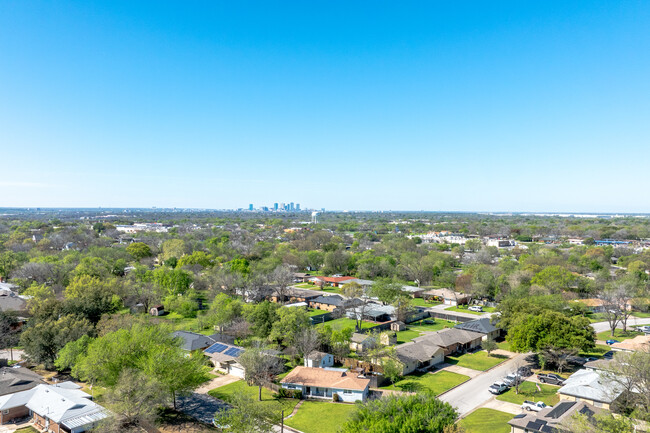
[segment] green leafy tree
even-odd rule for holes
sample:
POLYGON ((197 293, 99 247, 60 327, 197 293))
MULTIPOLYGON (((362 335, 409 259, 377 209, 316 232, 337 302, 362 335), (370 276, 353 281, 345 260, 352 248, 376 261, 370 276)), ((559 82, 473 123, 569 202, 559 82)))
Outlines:
POLYGON ((519 352, 538 351, 545 347, 552 346, 558 348, 576 348, 586 351, 594 348, 595 336, 594 330, 590 325, 589 319, 579 316, 568 317, 558 312, 548 310, 536 315, 524 313, 514 320, 514 324, 508 329, 507 339, 511 344, 512 350, 519 352))
POLYGON ((163 242, 162 246, 162 250, 161 257, 163 261, 167 261, 173 257, 178 259, 184 255, 187 251, 187 247, 185 243, 182 239, 170 239, 163 242))
POLYGON ((74 341, 68 342, 59 352, 54 364, 59 371, 62 371, 72 369, 79 359, 86 354, 88 346, 93 339, 87 335, 83 335, 82 337, 74 341))
POLYGON ((357 410, 352 415, 350 420, 343 425, 342 433, 442 433, 446 426, 453 425, 457 417, 457 413, 450 404, 442 402, 430 394, 414 394, 416 395, 398 396, 393 395, 377 400, 371 400, 357 405, 357 410))
POLYGON ((273 323, 271 331, 269 335, 269 341, 280 343, 286 347, 291 346, 294 341, 297 334, 310 326, 310 320, 306 311, 300 308, 281 308, 277 310, 277 320, 273 323))
POLYGON ((56 320, 50 319, 30 325, 21 335, 21 343, 30 360, 36 363, 43 364, 49 368, 53 367, 59 351, 67 344, 93 332, 93 326, 87 319, 72 315, 66 315, 56 320))
POLYGON ((280 418, 281 414, 273 411, 272 406, 266 405, 256 401, 244 394, 235 394, 229 401, 232 407, 217 412, 214 417, 216 425, 223 426, 220 431, 236 433, 270 433, 274 432, 274 425, 280 422, 280 418))
POLYGON ((15 312, 7 311, 7 312, 0 310, 0 349, 10 349, 11 360, 13 361, 13 347, 17 345, 20 339, 20 335, 18 319, 15 312))
POLYGON ((126 250, 134 259, 139 261, 144 258, 151 257, 152 253, 151 248, 146 244, 142 242, 134 242, 127 246, 126 250))

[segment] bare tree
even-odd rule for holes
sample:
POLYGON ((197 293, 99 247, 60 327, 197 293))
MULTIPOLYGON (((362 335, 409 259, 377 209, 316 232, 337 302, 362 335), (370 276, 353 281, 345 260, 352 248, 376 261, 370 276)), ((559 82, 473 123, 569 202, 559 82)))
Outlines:
POLYGON ((227 327, 224 333, 229 336, 240 341, 252 335, 251 324, 243 318, 235 318, 227 327))
POLYGON ((277 299, 280 304, 284 303, 286 299, 285 299, 294 278, 293 273, 289 267, 285 265, 280 265, 274 269, 271 275, 271 279, 275 284, 275 292, 277 299))
POLYGON ((317 330, 312 327, 304 328, 297 333, 294 339, 294 346, 297 350, 300 355, 305 358, 311 353, 316 350, 320 348, 321 344, 320 337, 317 330))
POLYGON ((570 348, 565 348, 547 347, 542 350, 542 354, 545 358, 547 363, 553 365, 557 368, 557 371, 561 374, 564 369, 568 365, 570 358, 574 356, 578 353, 578 349, 570 348))
POLYGON ((359 284, 355 282, 344 284, 343 291, 344 296, 348 298, 345 302, 345 311, 352 312, 355 317, 357 331, 362 330, 362 321, 370 307, 371 301, 365 292, 365 289, 359 284))
POLYGON ((261 401, 262 388, 265 384, 273 382, 278 374, 282 372, 283 368, 282 361, 278 358, 269 354, 264 348, 259 346, 249 348, 240 356, 238 360, 245 370, 245 379, 249 385, 254 385, 259 387, 258 400, 261 401))

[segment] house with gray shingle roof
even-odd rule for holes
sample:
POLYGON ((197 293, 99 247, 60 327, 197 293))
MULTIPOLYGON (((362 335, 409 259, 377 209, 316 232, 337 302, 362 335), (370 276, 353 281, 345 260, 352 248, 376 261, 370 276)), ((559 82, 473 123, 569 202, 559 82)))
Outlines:
POLYGON ((495 326, 491 323, 489 318, 482 318, 480 319, 474 320, 456 325, 455 328, 459 329, 473 332, 477 332, 483 334, 483 340, 494 340, 500 336, 501 330, 495 326))
POLYGON ((445 356, 458 352, 462 352, 475 349, 480 346, 483 337, 480 333, 453 328, 447 328, 437 332, 429 333, 413 339, 414 343, 426 342, 428 344, 433 344, 443 349, 445 356))

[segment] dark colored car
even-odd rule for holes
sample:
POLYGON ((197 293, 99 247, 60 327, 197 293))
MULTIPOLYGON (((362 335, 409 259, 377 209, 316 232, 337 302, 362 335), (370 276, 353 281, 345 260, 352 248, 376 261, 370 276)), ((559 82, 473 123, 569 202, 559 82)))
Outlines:
POLYGON ((520 367, 517 371, 517 375, 518 375, 522 377, 528 377, 532 375, 533 374, 531 369, 528 367, 520 367))
POLYGON ((606 340, 606 344, 609 345, 616 344, 614 343, 619 343, 619 341, 614 339, 608 339, 610 340, 606 340))
POLYGON ((538 374, 537 378, 538 378, 539 381, 543 383, 547 383, 557 385, 563 385, 565 380, 565 379, 555 374, 550 373, 552 374, 538 374))
POLYGON ((614 355, 614 351, 608 351, 603 355, 603 359, 612 359, 614 355))

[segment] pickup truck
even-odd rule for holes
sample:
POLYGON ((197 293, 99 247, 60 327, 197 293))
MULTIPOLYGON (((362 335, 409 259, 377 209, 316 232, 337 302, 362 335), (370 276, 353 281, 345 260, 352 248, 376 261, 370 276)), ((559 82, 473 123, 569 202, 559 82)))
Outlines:
POLYGON ((547 406, 544 402, 540 401, 536 403, 531 401, 525 400, 521 407, 521 408, 528 411, 533 411, 537 412, 547 407, 547 406))
POLYGON ((542 383, 547 383, 557 385, 563 385, 565 380, 565 379, 555 374, 549 373, 551 374, 538 374, 537 376, 538 380, 542 383))
POLYGON ((508 374, 503 380, 503 383, 510 387, 515 386, 518 384, 520 384, 525 380, 519 374, 515 373, 510 373, 512 374, 508 374))
POLYGON ((508 390, 508 386, 505 384, 501 382, 496 382, 498 383, 495 383, 489 387, 489 392, 496 395, 500 394, 508 390))

